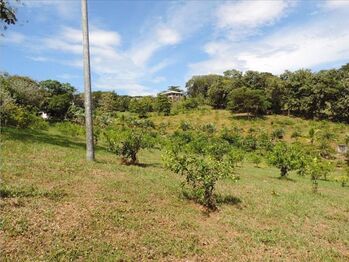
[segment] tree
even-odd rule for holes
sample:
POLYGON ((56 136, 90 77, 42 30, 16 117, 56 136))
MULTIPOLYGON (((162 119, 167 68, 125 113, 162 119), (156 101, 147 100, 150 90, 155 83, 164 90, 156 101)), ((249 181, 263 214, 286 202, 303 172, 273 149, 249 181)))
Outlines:
POLYGON ((68 112, 70 107, 73 103, 74 99, 74 94, 76 89, 68 83, 61 83, 55 80, 46 80, 40 82, 40 87, 46 92, 46 96, 41 108, 42 110, 47 112, 52 119, 60 121, 66 118, 68 112))
POLYGON ((215 187, 218 180, 229 177, 235 179, 237 178, 232 173, 233 166, 231 165, 229 161, 221 161, 209 156, 208 157, 191 154, 176 153, 172 151, 168 151, 164 157, 165 166, 172 171, 186 177, 186 183, 190 186, 193 191, 195 200, 202 203, 207 208, 210 210, 216 210, 217 208, 216 204, 215 187))
POLYGON ((215 83, 223 78, 223 76, 211 74, 212 75, 194 76, 186 83, 187 91, 188 95, 191 97, 201 97, 199 96, 206 98, 208 93, 209 88, 215 83))
POLYGON ((151 148, 155 146, 156 140, 155 133, 150 132, 149 128, 143 127, 140 125, 134 125, 125 127, 119 130, 110 130, 105 133, 109 146, 109 150, 120 156, 123 164, 132 165, 138 163, 138 159, 137 154, 142 149, 151 148))
POLYGON ((280 174, 281 178, 283 178, 287 177, 289 171, 295 170, 298 169, 299 165, 299 160, 301 156, 301 152, 295 147, 291 145, 287 145, 286 143, 282 142, 278 142, 274 147, 269 156, 268 160, 270 164, 275 166, 280 169, 280 174))
POLYGON ((222 78, 221 80, 217 81, 210 86, 207 93, 209 104, 212 106, 216 109, 222 109, 226 108, 228 99, 228 95, 232 88, 232 82, 234 82, 230 79, 224 79, 222 78))
POLYGON ((3 80, 4 85, 3 88, 6 88, 13 98, 18 105, 25 107, 29 110, 37 111, 41 108, 44 101, 45 94, 44 90, 41 89, 39 84, 35 81, 28 77, 18 76, 12 76, 4 77, 3 80))
POLYGON ((166 116, 168 116, 170 114, 171 110, 171 103, 167 96, 162 95, 158 95, 155 102, 155 109, 158 113, 162 113, 166 116))
POLYGON ((99 110, 104 113, 110 113, 116 111, 117 107, 117 101, 118 97, 115 93, 111 92, 103 92, 100 97, 98 103, 99 101, 98 108, 99 110))
POLYGON ((332 168, 329 162, 322 161, 317 158, 314 158, 309 161, 308 162, 305 169, 305 174, 309 175, 311 179, 313 186, 313 192, 316 193, 318 192, 318 181, 322 176, 326 180, 328 174, 331 172, 332 168))
POLYGON ((14 25, 17 21, 16 12, 15 8, 11 6, 7 0, 0 0, 0 21, 5 24, 1 26, 5 31, 9 25, 14 25))
POLYGON ((246 88, 239 88, 231 91, 228 98, 228 108, 233 112, 246 112, 250 114, 257 115, 261 115, 265 114, 268 107, 269 107, 269 103, 266 98, 263 91, 259 90, 254 90, 246 88))
POLYGON ((153 111, 153 99, 150 97, 143 97, 141 98, 134 98, 130 101, 129 108, 131 112, 138 114, 138 116, 141 118, 146 118, 148 113, 153 111))
POLYGON ((170 86, 169 85, 168 90, 173 91, 182 92, 182 89, 181 91, 180 86, 170 86))
POLYGON ((40 82, 40 86, 50 95, 48 96, 53 96, 57 95, 68 94, 73 95, 76 91, 76 89, 68 83, 60 83, 59 81, 55 80, 46 80, 40 82))

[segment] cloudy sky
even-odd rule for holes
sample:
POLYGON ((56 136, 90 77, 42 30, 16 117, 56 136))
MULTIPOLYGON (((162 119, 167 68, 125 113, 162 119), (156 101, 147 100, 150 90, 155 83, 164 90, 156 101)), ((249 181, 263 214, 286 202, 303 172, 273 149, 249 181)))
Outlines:
MULTIPOLYGON (((349 0, 312 1, 308 0, 234 1, 148 1, 88 0, 89 8, 93 90, 114 90, 118 93, 131 95, 154 94, 172 85, 184 86, 186 81, 193 75, 212 73, 221 73, 228 69, 268 71, 277 74, 281 73, 286 69, 295 70, 301 68, 309 68, 313 70, 336 67, 349 62, 349 0)), ((79 91, 83 88, 82 71, 82 46, 80 0, 22 0, 23 4, 18 7, 18 24, 9 28, 0 39, 0 70, 14 74, 27 75, 37 80, 54 79, 64 82, 71 82, 79 91)))

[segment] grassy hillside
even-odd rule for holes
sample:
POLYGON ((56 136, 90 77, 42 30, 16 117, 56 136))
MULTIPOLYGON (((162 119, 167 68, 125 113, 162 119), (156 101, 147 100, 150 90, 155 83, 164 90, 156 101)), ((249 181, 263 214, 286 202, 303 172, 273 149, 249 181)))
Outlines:
MULTIPOLYGON (((292 174, 289 180, 278 180, 278 170, 268 167, 263 163, 260 169, 247 162, 235 171, 241 176, 239 182, 225 181, 218 184, 219 202, 219 211, 207 214, 201 206, 183 197, 181 193, 182 178, 164 169, 161 162, 161 151, 142 151, 140 157, 141 166, 122 166, 118 158, 101 147, 97 148, 95 164, 85 162, 84 141, 82 137, 73 138, 58 132, 54 127, 47 131, 4 129, 1 136, 1 176, 4 182, 1 188, 0 211, 0 256, 2 261, 66 260, 95 261, 136 260, 212 261, 253 260, 328 261, 349 260, 349 188, 330 181, 320 181, 319 194, 312 193, 310 179, 292 174)), ((326 127, 336 132, 336 140, 341 141, 349 130, 348 126, 324 122, 314 122, 279 116, 274 116, 256 120, 232 119, 227 111, 204 111, 190 114, 165 117, 151 117, 158 124, 165 121, 168 130, 175 130, 182 119, 197 124, 215 122, 218 127, 237 125, 246 130, 251 127, 271 130, 276 126, 284 126, 287 140, 293 131, 299 128, 303 135, 300 139, 307 141, 306 135, 310 126, 326 127)))

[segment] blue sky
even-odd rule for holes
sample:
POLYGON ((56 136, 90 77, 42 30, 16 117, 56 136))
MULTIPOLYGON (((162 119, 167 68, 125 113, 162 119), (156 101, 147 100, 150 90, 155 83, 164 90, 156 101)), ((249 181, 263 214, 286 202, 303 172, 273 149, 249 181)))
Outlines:
MULTIPOLYGON (((178 85, 184 87, 186 81, 193 75, 213 73, 220 73, 229 69, 266 71, 279 74, 288 69, 309 68, 315 70, 336 67, 349 62, 349 0, 307 1, 285 0, 255 1, 137 1, 88 0, 89 8, 91 52, 92 90, 113 90, 120 94, 138 95, 155 94, 171 85, 178 85)), ((56 79, 63 82, 69 82, 81 91, 83 86, 82 71, 82 61, 80 0, 22 0, 23 5, 18 7, 18 24, 9 28, 0 40, 0 71, 29 76, 37 80, 56 79)))

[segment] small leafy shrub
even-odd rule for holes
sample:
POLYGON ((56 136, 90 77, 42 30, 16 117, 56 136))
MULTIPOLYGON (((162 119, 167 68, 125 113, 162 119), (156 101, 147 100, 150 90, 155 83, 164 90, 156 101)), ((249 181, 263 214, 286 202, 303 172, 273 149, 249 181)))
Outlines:
POLYGON ((231 148, 228 142, 220 139, 211 139, 207 145, 207 138, 206 141, 205 139, 207 146, 206 144, 204 147, 205 149, 205 153, 211 156, 215 159, 218 160, 222 160, 225 155, 231 150, 231 148))
POLYGON ((312 158, 307 164, 306 168, 305 173, 310 176, 313 186, 313 192, 316 193, 318 192, 318 180, 322 177, 326 178, 329 173, 331 172, 331 168, 329 164, 329 163, 322 161, 317 158, 312 158))
POLYGON ((242 164, 244 160, 245 156, 245 152, 244 152, 240 149, 234 148, 230 150, 227 155, 227 159, 230 163, 233 166, 237 166, 242 164))
POLYGON ((260 154, 256 153, 255 153, 251 155, 250 154, 250 158, 252 162, 255 166, 255 167, 259 168, 259 166, 262 162, 262 158, 260 154))
POLYGON ((172 171, 186 177, 186 183, 191 187, 197 202, 201 203, 210 210, 216 210, 216 200, 214 192, 217 181, 224 178, 235 178, 232 173, 232 167, 228 161, 219 161, 209 156, 202 156, 191 154, 176 153, 168 151, 164 158, 165 166, 172 171))
POLYGON ((164 135, 167 133, 167 128, 170 126, 168 122, 161 122, 158 127, 159 134, 164 135))
POLYGON ((172 106, 171 102, 167 96, 163 95, 159 94, 161 95, 158 95, 155 101, 155 105, 154 108, 157 112, 166 116, 167 116, 170 114, 171 110, 171 106, 172 106))
POLYGON ((225 140, 231 145, 236 147, 240 147, 242 143, 243 139, 242 135, 241 137, 241 132, 240 132, 237 130, 231 130, 227 128, 224 128, 221 133, 220 137, 224 140, 225 140))
POLYGON ((333 155, 334 151, 334 150, 331 146, 328 140, 321 140, 320 144, 318 146, 319 155, 324 158, 327 159, 331 159, 333 155))
POLYGON ((301 132, 299 130, 295 130, 291 135, 291 138, 297 139, 297 138, 301 137, 301 132))
POLYGON ((280 128, 273 130, 272 134, 272 138, 275 139, 283 139, 285 134, 285 133, 284 129, 280 128))
POLYGON ((337 178, 337 182, 338 181, 340 182, 342 187, 345 187, 348 182, 349 184, 349 168, 346 168, 345 173, 341 175, 337 178))
POLYGON ((295 170, 299 168, 299 160, 301 156, 301 154, 300 150, 296 147, 292 145, 287 145, 286 143, 282 142, 278 142, 270 153, 268 158, 269 164, 273 165, 278 168, 279 168, 281 178, 283 178, 287 177, 289 171, 295 170))
MULTIPOLYGON (((259 136, 257 138, 257 147, 259 150, 270 151, 272 150, 273 146, 270 136, 266 133, 265 132, 261 132, 259 136)), ((261 152, 260 152, 261 154, 263 153, 261 152)))
POLYGON ((147 132, 145 129, 139 128, 126 128, 122 130, 110 130, 105 133, 107 139, 108 145, 108 150, 120 156, 121 156, 121 161, 123 164, 130 165, 137 164, 138 162, 137 154, 141 149, 152 148, 156 145, 156 137, 154 133, 147 132))
POLYGON ((216 128, 215 124, 211 123, 207 123, 209 124, 205 124, 201 126, 201 130, 204 132, 209 133, 207 134, 212 134, 216 132, 216 128))
POLYGON ((242 143, 242 147, 245 151, 250 152, 255 151, 257 149, 258 145, 257 137, 256 136, 252 134, 248 134, 243 140, 242 143))
POLYGON ((180 124, 180 129, 184 130, 182 131, 187 131, 193 129, 193 128, 190 122, 185 121, 181 121, 180 124))
POLYGON ((314 144, 316 137, 316 136, 319 131, 320 130, 315 130, 313 127, 309 129, 308 134, 308 135, 310 139, 311 144, 314 144))

